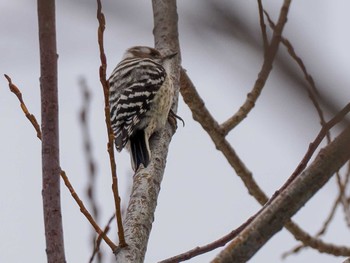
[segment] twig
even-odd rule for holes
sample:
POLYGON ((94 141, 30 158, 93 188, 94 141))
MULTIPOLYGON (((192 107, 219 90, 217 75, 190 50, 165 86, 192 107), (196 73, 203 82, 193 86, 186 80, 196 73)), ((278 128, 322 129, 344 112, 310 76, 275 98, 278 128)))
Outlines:
MULTIPOLYGON (((192 112, 194 120, 198 121, 211 138, 217 149, 223 153, 229 163, 244 183, 251 195, 262 205, 266 203, 268 199, 266 195, 255 181, 251 173, 247 168, 231 146, 224 137, 217 123, 208 110, 193 84, 183 69, 181 72, 181 93, 184 100, 192 112)), ((291 220, 285 224, 286 229, 291 232, 296 239, 303 242, 309 246, 322 252, 331 253, 338 255, 345 255, 349 253, 350 249, 344 247, 326 243, 321 240, 312 237, 291 220)))
POLYGON ((31 123, 35 129, 37 134, 37 136, 41 141, 42 136, 41 132, 40 127, 34 115, 29 113, 27 108, 24 102, 22 97, 22 93, 20 91, 17 87, 17 86, 13 84, 11 79, 8 75, 4 74, 4 75, 7 80, 9 84, 10 91, 14 93, 17 97, 20 103, 21 108, 27 118, 31 123))
MULTIPOLYGON (((310 143, 309 148, 307 152, 304 156, 302 160, 299 164, 296 169, 290 177, 286 182, 274 196, 270 199, 268 203, 271 203, 279 194, 279 193, 288 188, 288 187, 306 167, 313 154, 316 150, 324 138, 329 132, 332 127, 344 119, 345 115, 350 112, 350 102, 334 117, 323 125, 319 133, 312 143, 310 143)), ((331 221, 335 213, 337 207, 343 197, 344 188, 342 186, 341 182, 339 182, 341 191, 340 191, 339 195, 333 205, 330 213, 323 225, 320 231, 316 234, 315 239, 321 236, 325 232, 327 227, 331 221)), ((305 240, 301 240, 303 244, 296 247, 290 251, 283 254, 282 257, 284 258, 293 253, 297 253, 304 247, 308 246, 310 244, 305 240)), ((322 249, 322 243, 319 248, 322 249)))
POLYGON ((278 232, 297 211, 320 189, 326 184, 333 174, 341 168, 350 158, 350 124, 337 138, 321 150, 315 159, 302 174, 295 179, 286 189, 280 190, 281 194, 270 203, 264 206, 264 208, 257 218, 247 227, 212 261, 213 263, 226 262, 245 262, 251 258, 273 235, 278 232))
POLYGON ((300 162, 295 170, 284 186, 285 187, 289 184, 304 170, 312 156, 324 138, 327 135, 331 128, 344 119, 345 115, 349 113, 350 111, 350 103, 349 103, 329 121, 324 124, 321 129, 319 133, 312 143, 310 143, 309 147, 301 162, 300 162))
MULTIPOLYGON (((328 216, 324 222, 321 228, 316 234, 314 238, 315 240, 323 235, 324 235, 330 224, 335 215, 336 210, 339 205, 340 204, 341 204, 344 199, 345 195, 344 196, 345 189, 349 182, 349 174, 347 173, 345 177, 344 182, 338 181, 338 176, 336 176, 340 190, 339 194, 338 195, 331 208, 330 212, 328 216)), ((301 244, 300 244, 286 252, 282 253, 282 258, 285 258, 291 255, 299 252, 300 250, 309 246, 309 244, 305 243, 301 239, 301 244)), ((322 241, 319 245, 319 249, 324 249, 325 247, 322 241)), ((334 249, 334 251, 338 251, 338 247, 337 249, 334 249)))
POLYGON ((264 15, 262 1, 260 0, 258 0, 258 6, 260 22, 260 26, 263 40, 264 54, 264 56, 266 56, 268 51, 269 42, 268 41, 266 27, 264 20, 264 15))
POLYGON ((243 162, 229 143, 225 138, 225 136, 222 132, 218 123, 210 113, 206 107, 203 101, 192 82, 185 71, 181 69, 181 87, 180 91, 184 101, 190 109, 192 111, 193 119, 200 123, 205 131, 208 133, 216 147, 225 157, 231 166, 243 182, 251 195, 256 198, 261 205, 265 204, 268 199, 267 195, 261 189, 254 179, 251 172, 247 168, 243 162))
MULTIPOLYGON (((326 122, 324 118, 324 114, 318 101, 318 96, 319 94, 314 81, 312 77, 308 72, 305 65, 300 57, 296 53, 290 41, 282 36, 281 41, 283 45, 287 48, 288 52, 292 58, 296 61, 303 73, 305 78, 309 85, 307 89, 308 94, 318 114, 320 119, 320 123, 323 128, 326 122)), ((330 214, 326 220, 323 226, 319 232, 316 237, 320 236, 325 231, 334 215, 335 209, 339 202, 340 201, 343 203, 344 198, 342 198, 341 194, 343 191, 342 186, 338 184, 339 186, 340 194, 330 212, 330 214)), ((268 13, 264 9, 264 12, 269 22, 270 27, 273 29, 275 25, 268 13)), ((305 245, 300 245, 292 250, 292 252, 288 252, 283 255, 286 256, 292 253, 297 252, 305 245)), ((326 135, 328 144, 331 141, 330 134, 328 131, 326 135)), ((336 173, 336 178, 339 178, 339 172, 336 173)), ((345 214, 347 216, 346 209, 344 209, 345 214)), ((346 208, 349 206, 344 206, 346 208)))
POLYGON ((226 235, 215 241, 209 244, 199 247, 197 247, 186 252, 180 254, 176 256, 161 261, 158 263, 176 263, 180 262, 185 261, 194 257, 205 253, 213 250, 217 248, 221 247, 225 245, 234 238, 248 225, 249 225, 256 216, 256 215, 252 217, 251 217, 243 224, 238 228, 232 231, 226 235))
POLYGON ((325 234, 327 229, 335 215, 336 210, 338 206, 340 203, 342 196, 340 193, 334 202, 332 206, 329 214, 323 224, 320 230, 316 233, 315 237, 320 237, 325 234))
MULTIPOLYGON (((321 126, 325 125, 325 120, 323 112, 320 105, 318 101, 318 91, 314 81, 312 77, 308 72, 305 65, 302 60, 296 53, 292 45, 289 40, 281 36, 281 41, 283 45, 287 48, 288 52, 290 55, 296 62, 302 71, 306 80, 309 85, 307 89, 308 94, 319 116, 321 126)), ((274 23, 267 12, 264 9, 264 12, 268 20, 270 26, 273 30, 275 28, 275 24, 274 23)), ((331 135, 327 134, 327 139, 329 143, 330 141, 330 136, 331 135)))
MULTIPOLYGON (((94 228, 98 234, 102 235, 102 237, 108 245, 109 245, 113 252, 115 252, 118 248, 103 232, 99 227, 92 217, 91 215, 85 207, 83 203, 79 197, 78 196, 70 182, 65 172, 61 169, 60 174, 66 185, 74 199, 77 203, 79 207, 81 212, 83 213, 90 223, 94 228)), ((21 94, 18 88, 16 86, 16 91, 19 91, 15 93, 17 97, 20 101, 22 104, 22 101, 25 106, 25 104, 23 100, 22 97, 18 97, 17 94, 21 94)), ((36 125, 31 120, 32 126, 33 124, 34 129, 37 129, 36 125)), ((30 114, 28 110, 27 109, 27 113, 35 118, 34 115, 30 114)), ((38 131, 40 132, 40 126, 38 131)))
POLYGON ((261 69, 258 75, 258 77, 251 92, 248 93, 246 101, 244 103, 237 112, 220 126, 223 134, 225 135, 235 127, 245 118, 255 105, 256 102, 272 69, 272 65, 278 50, 279 45, 281 38, 282 33, 285 23, 286 25, 288 10, 289 10, 290 0, 285 0, 280 12, 279 20, 276 26, 269 46, 261 69))
POLYGON ((113 252, 115 252, 118 248, 107 236, 101 229, 92 217, 91 215, 85 207, 83 203, 75 191, 68 178, 66 175, 65 171, 61 170, 61 176, 65 184, 69 190, 72 196, 78 205, 80 209, 81 212, 83 213, 90 223, 94 228, 97 234, 101 235, 105 242, 109 245, 113 252))
MULTIPOLYGON (((88 87, 85 78, 81 78, 79 82, 81 90, 83 100, 82 107, 80 113, 80 122, 82 130, 82 137, 83 141, 84 153, 87 165, 88 177, 88 183, 86 189, 87 197, 92 209, 92 215, 94 219, 98 222, 99 214, 99 206, 98 206, 95 198, 96 174, 96 163, 93 156, 90 132, 88 121, 89 108, 90 108, 91 95, 88 87)), ((102 254, 96 246, 96 232, 93 230, 91 240, 92 238, 93 257, 91 257, 91 263, 97 253, 97 261, 102 263, 102 254)))
POLYGON ((105 119, 107 130, 108 139, 107 148, 110 160, 111 173, 112 177, 112 187, 115 204, 117 226, 118 230, 119 242, 120 247, 128 246, 125 241, 124 231, 121 214, 120 196, 119 195, 117 174, 116 171, 116 167, 113 144, 114 138, 110 120, 109 95, 109 83, 106 78, 106 74, 107 62, 106 56, 104 52, 103 35, 105 27, 105 18, 102 12, 102 5, 100 0, 97 0, 97 18, 99 23, 98 32, 98 42, 99 46, 100 54, 101 65, 99 71, 100 79, 103 89, 105 105, 105 119))
POLYGON ((341 188, 340 188, 342 196, 341 201, 341 203, 343 207, 345 217, 345 221, 346 221, 348 227, 350 227, 350 209, 349 204, 346 193, 346 188, 349 184, 350 180, 350 160, 348 163, 347 171, 346 171, 344 183, 343 183, 341 188))
MULTIPOLYGON (((339 204, 342 204, 344 199, 346 199, 346 195, 345 193, 347 185, 348 187, 349 180, 350 178, 348 172, 345 176, 344 182, 341 181, 341 177, 337 175, 340 175, 339 174, 338 172, 336 177, 339 189, 339 194, 333 205, 329 214, 320 230, 316 233, 316 237, 320 237, 325 234, 327 229, 331 222, 335 214, 337 208, 339 204)), ((345 215, 347 214, 346 211, 344 211, 345 215)))
POLYGON ((327 243, 318 238, 316 238, 312 236, 306 232, 302 230, 299 226, 294 224, 295 225, 290 226, 291 222, 291 221, 284 225, 294 236, 296 240, 300 241, 305 244, 305 245, 314 249, 320 252, 321 253, 325 253, 336 256, 350 256, 350 248, 348 247, 336 245, 329 243, 327 243))
MULTIPOLYGON (((333 218, 335 214, 337 208, 340 202, 341 196, 342 195, 338 195, 338 196, 334 203, 333 204, 330 212, 322 227, 315 236, 315 238, 317 238, 324 234, 329 225, 333 218)), ((307 247, 307 245, 302 242, 299 242, 301 243, 288 251, 284 252, 281 257, 284 259, 289 256, 293 254, 295 254, 302 250, 302 249, 307 247)))
MULTIPOLYGON (((243 164, 235 154, 232 148, 230 149, 223 136, 219 131, 218 125, 205 107, 203 102, 200 98, 198 93, 196 92, 192 83, 185 72, 186 71, 181 71, 181 92, 185 101, 192 111, 194 119, 200 122, 200 123, 212 138, 218 149, 222 151, 230 163, 235 169, 245 183, 248 188, 250 193, 262 199, 266 197, 264 193, 260 189, 244 166, 243 164)), ((291 177, 294 181, 295 176, 301 172, 304 168, 319 144, 330 129, 337 123, 344 118, 344 117, 350 109, 350 104, 349 104, 323 127, 313 143, 311 144, 305 156, 294 173, 291 177)), ((192 252, 194 256, 199 254, 196 253, 204 250, 196 248, 189 253, 187 252, 180 256, 186 256, 187 259, 192 252)), ((292 223, 288 223, 288 229, 300 234, 299 228, 292 223)), ((288 180, 289 184, 293 180, 288 180)), ((312 241, 314 239, 308 239, 312 241)))
POLYGON ((291 249, 283 253, 281 256, 282 259, 285 259, 290 256, 294 254, 296 254, 302 250, 302 249, 307 248, 307 246, 301 242, 300 241, 299 245, 298 245, 291 249))
POLYGON ((108 221, 104 229, 102 234, 99 234, 95 242, 94 250, 93 253, 90 258, 89 263, 92 263, 95 256, 99 251, 100 246, 101 242, 102 238, 103 240, 103 235, 106 235, 108 232, 110 228, 110 225, 115 217, 115 214, 113 214, 108 221))

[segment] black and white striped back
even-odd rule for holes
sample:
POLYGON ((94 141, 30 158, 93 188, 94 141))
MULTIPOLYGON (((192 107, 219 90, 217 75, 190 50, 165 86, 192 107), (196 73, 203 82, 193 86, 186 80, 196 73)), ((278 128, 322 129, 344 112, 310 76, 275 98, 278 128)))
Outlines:
POLYGON ((160 88, 165 80, 166 76, 166 72, 162 65, 149 58, 143 57, 127 57, 119 63, 112 73, 109 79, 110 88, 109 97, 111 119, 111 123, 115 138, 115 144, 118 151, 122 150, 134 132, 138 130, 144 129, 148 122, 148 118, 147 113, 152 106, 153 100, 157 92, 160 88))

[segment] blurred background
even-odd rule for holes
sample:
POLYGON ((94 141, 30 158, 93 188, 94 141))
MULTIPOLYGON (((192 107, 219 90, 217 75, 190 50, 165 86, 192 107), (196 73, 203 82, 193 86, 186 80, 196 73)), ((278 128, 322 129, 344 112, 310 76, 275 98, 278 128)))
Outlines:
MULTIPOLYGON (((145 262, 155 262, 218 239, 240 225, 260 207, 247 190, 221 153, 217 151, 209 137, 193 119, 189 110, 180 97, 178 113, 186 122, 185 128, 180 125, 172 140, 145 262)), ((257 1, 202 0, 184 1, 178 0, 180 46, 183 65, 214 117, 221 123, 236 112, 253 86, 263 61, 263 53, 257 1)), ((93 154, 97 170, 97 178, 94 184, 99 213, 98 223, 103 227, 114 211, 108 155, 106 149, 107 136, 104 121, 103 96, 98 73, 100 63, 97 36, 96 2, 83 0, 61 0, 56 3, 57 46, 59 57, 60 143, 61 166, 65 170, 77 192, 87 205, 88 169, 83 150, 82 131, 79 115, 83 102, 79 80, 84 77, 92 95, 91 107, 88 116, 93 154)), ((307 84, 295 62, 281 45, 273 70, 255 107, 246 120, 229 134, 228 140, 266 193, 271 196, 292 173, 320 129, 319 118, 304 89, 307 84)), ((17 99, 9 91, 6 79, 0 76, 0 179, 0 262, 46 262, 41 193, 41 147, 34 130, 21 111, 17 99)), ((319 90, 327 120, 349 102, 350 37, 348 27, 350 2, 345 0, 327 1, 292 1, 283 35, 289 39, 314 79, 319 90)), ((40 122, 39 54, 36 1, 12 1, 0 0, 0 73, 9 75, 22 92, 27 106, 40 122)), ((153 27, 152 5, 150 1, 106 1, 102 5, 106 17, 105 48, 108 61, 107 75, 112 72, 126 48, 136 45, 154 46, 152 31, 153 27)), ((88 262, 92 251, 90 243, 92 229, 66 188, 62 185, 62 207, 67 262, 88 262)), ((342 262, 344 258, 338 258, 307 249, 282 261, 281 255, 297 244, 289 232, 281 230, 248 262, 319 262, 323 263, 342 262)), ((338 193, 337 186, 333 178, 293 219, 311 234, 316 233, 322 225, 338 193)), ((132 175, 128 153, 117 154, 118 175, 123 208, 127 205, 132 175)), ((325 238, 329 242, 346 245, 350 242, 349 230, 346 226, 342 210, 338 209, 336 216, 325 238)), ((283 1, 262 1, 271 18, 276 22, 283 1)), ((193 259, 188 262, 208 262, 218 254, 219 249, 193 259)), ((113 262, 109 248, 103 243, 104 262, 113 262)), ((115 221, 108 236, 116 240, 115 221)))

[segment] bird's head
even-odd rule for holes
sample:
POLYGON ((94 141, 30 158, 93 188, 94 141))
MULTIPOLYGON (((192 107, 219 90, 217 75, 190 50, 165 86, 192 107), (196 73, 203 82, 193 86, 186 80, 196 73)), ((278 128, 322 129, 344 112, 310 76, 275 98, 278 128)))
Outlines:
POLYGON ((164 61, 170 59, 176 55, 178 53, 171 53, 170 55, 162 56, 162 54, 157 50, 153 48, 145 46, 137 46, 127 49, 127 50, 124 54, 123 59, 132 58, 148 58, 156 61, 157 62, 162 64, 164 61))

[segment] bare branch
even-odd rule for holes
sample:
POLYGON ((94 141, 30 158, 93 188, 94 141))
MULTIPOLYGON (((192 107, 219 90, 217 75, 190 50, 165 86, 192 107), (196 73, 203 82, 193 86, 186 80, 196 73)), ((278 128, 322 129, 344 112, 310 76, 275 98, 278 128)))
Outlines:
MULTIPOLYGON (((86 79, 82 77, 79 82, 79 85, 81 90, 83 101, 80 113, 80 123, 82 132, 82 136, 84 151, 87 167, 88 178, 88 182, 86 188, 86 194, 92 210, 92 216, 98 223, 99 213, 99 207, 96 200, 95 196, 96 182, 96 164, 95 160, 93 156, 92 147, 92 142, 90 134, 90 130, 88 121, 88 117, 90 112, 91 94, 88 85, 87 87, 86 79)), ((91 239, 91 243, 93 250, 93 254, 90 260, 91 263, 94 258, 97 254, 97 261, 102 263, 102 254, 98 248, 96 248, 96 232, 92 229, 91 239)))
POLYGON ((115 217, 115 214, 113 214, 108 221, 103 231, 103 233, 99 234, 97 238, 95 243, 94 250, 90 258, 89 263, 92 263, 96 254, 100 251, 100 245, 104 235, 108 235, 107 234, 110 228, 110 225, 115 217))
POLYGON ((269 44, 266 30, 266 26, 264 20, 264 11, 263 7, 262 2, 261 0, 258 0, 258 6, 260 22, 260 26, 263 40, 264 54, 264 56, 266 56, 268 51, 268 48, 269 44))
POLYGON ((255 103, 259 96, 272 69, 272 65, 275 57, 277 53, 283 29, 285 24, 287 20, 287 16, 291 0, 285 0, 280 12, 280 15, 271 40, 261 69, 258 75, 258 77, 251 92, 248 93, 246 101, 244 103, 236 113, 221 125, 222 132, 226 135, 230 131, 236 126, 245 118, 255 105, 255 103))
MULTIPOLYGON (((183 69, 181 72, 181 93, 184 100, 192 112, 194 120, 198 121, 211 138, 218 150, 222 152, 231 166, 244 183, 251 195, 262 205, 266 203, 268 199, 267 195, 263 191, 256 182, 253 177, 251 172, 247 168, 231 146, 227 141, 221 131, 218 124, 208 110, 193 84, 183 69)), ((320 251, 321 252, 331 253, 335 255, 348 255, 350 252, 349 248, 326 243, 321 240, 314 238, 303 230, 296 224, 292 221, 290 221, 285 224, 286 229, 291 232, 296 239, 311 247, 320 251)), ((340 114, 343 115, 348 109, 347 105, 340 114)), ((334 125, 331 123, 330 128, 334 125)), ((308 162, 304 162, 305 166, 308 162)))
MULTIPOLYGON (((340 191, 338 196, 334 202, 332 206, 329 214, 322 226, 320 230, 316 233, 315 237, 318 238, 325 234, 331 222, 335 215, 336 210, 339 204, 343 204, 344 199, 346 199, 345 196, 345 189, 349 182, 349 173, 346 174, 345 179, 343 184, 340 180, 342 180, 341 179, 338 172, 337 171, 336 176, 340 191)), ((304 244, 302 239, 302 243, 291 250, 284 253, 282 256, 284 258, 292 254, 299 252, 302 248, 306 248, 308 244, 308 243, 304 244)), ((335 247, 334 247, 331 253, 335 253, 339 255, 345 255, 350 253, 350 249, 348 248, 343 247, 343 251, 349 251, 347 252, 338 252, 339 248, 335 247)), ((324 251, 326 246, 323 245, 325 244, 320 243, 316 249, 324 251)), ((346 207, 344 212, 346 217, 347 219, 347 215, 348 205, 344 206, 346 207)))
MULTIPOLYGON (((323 112, 320 105, 318 96, 319 94, 314 81, 312 77, 308 72, 302 60, 296 53, 290 41, 282 36, 281 39, 282 44, 286 47, 290 55, 296 62, 302 71, 306 80, 309 85, 307 89, 308 94, 319 116, 321 125, 323 128, 326 123, 323 112)), ((292 253, 296 253, 302 248, 310 244, 313 248, 323 252, 328 251, 338 254, 343 254, 346 249, 338 247, 334 247, 330 244, 326 244, 319 240, 312 238, 310 239, 309 235, 305 233, 304 238, 301 240, 303 244, 298 246, 291 251, 284 254, 284 257, 292 253), (314 244, 321 244, 315 248, 314 244)), ((342 196, 343 190, 341 185, 339 185, 340 194, 334 204, 331 210, 329 215, 320 231, 315 235, 318 237, 323 234, 331 221, 333 217, 336 208, 340 201, 345 199, 342 196)), ((275 25, 268 13, 264 9, 264 12, 269 22, 271 28, 274 29, 275 25)), ((298 169, 293 173, 299 173, 305 168, 306 163, 302 169, 300 166, 304 162, 300 162, 298 169)), ((326 135, 328 143, 329 143, 331 139, 328 131, 326 135)), ((337 172, 336 176, 338 179, 339 175, 337 172)), ((312 145, 309 146, 312 147, 312 145)))
POLYGON ((344 119, 345 115, 349 113, 350 111, 350 103, 349 103, 333 118, 328 122, 323 124, 323 125, 319 133, 315 139, 312 143, 310 143, 309 147, 301 162, 299 164, 295 170, 292 175, 285 184, 284 187, 285 187, 290 183, 304 170, 307 165, 308 162, 324 138, 329 132, 331 128, 344 119))
MULTIPOLYGON (((248 225, 254 218, 258 216, 260 212, 252 217, 243 225, 239 228, 233 231, 227 235, 205 246, 195 248, 191 250, 160 262, 170 262, 178 262, 183 261, 217 248, 224 245, 233 238, 237 236, 244 227, 248 225)), ((301 163, 306 166, 307 162, 311 157, 313 152, 317 149, 317 147, 328 132, 334 125, 341 121, 350 110, 350 104, 348 104, 332 119, 324 125, 318 135, 315 139, 313 143, 310 144, 310 147, 306 154, 301 163)), ((198 100, 198 96, 192 96, 191 103, 193 103, 197 106, 193 108, 197 109, 193 113, 195 119, 202 114, 206 115, 207 124, 212 123, 210 114, 207 110, 202 108, 204 104, 201 105, 201 100, 198 100)), ((273 196, 269 201, 269 203, 273 200, 278 197, 280 192, 286 189, 296 177, 303 169, 300 164, 295 171, 277 193, 279 194, 273 196)), ((332 253, 338 253, 339 249, 346 253, 346 247, 339 247, 341 248, 326 244, 324 247, 324 244, 313 238, 309 238, 308 243, 312 242, 315 243, 315 240, 318 244, 318 249, 324 249, 328 251, 331 246, 332 250, 332 253)), ((187 92, 183 90, 188 86, 192 85, 185 72, 183 71, 181 76, 181 80, 182 92, 187 92)), ((292 230, 298 232, 298 228, 291 222, 286 223, 287 228, 292 230)), ((207 128, 211 129, 211 133, 214 130, 208 125, 207 128)), ((188 98, 188 94, 185 93, 184 97, 188 98)), ((191 104, 191 105, 191 107, 195 106, 191 104)), ((299 228, 299 232, 303 232, 300 230, 299 228)))
POLYGON ((232 231, 228 234, 213 242, 209 244, 199 247, 197 247, 193 249, 175 256, 159 262, 160 263, 176 263, 180 262, 185 261, 194 257, 205 253, 213 250, 226 244, 238 235, 244 228, 250 224, 255 217, 251 217, 243 224, 238 228, 232 231))
MULTIPOLYGON (((335 213, 337 208, 340 203, 341 198, 341 194, 339 194, 332 206, 331 210, 322 227, 321 228, 315 236, 315 238, 317 238, 323 235, 326 231, 331 222, 335 215, 335 213)), ((303 248, 307 248, 309 246, 308 245, 303 243, 303 240, 299 245, 295 246, 295 247, 288 251, 283 253, 282 256, 283 259, 293 254, 295 254, 302 250, 303 248)))
MULTIPOLYGON (((325 123, 324 115, 318 100, 318 91, 314 81, 312 77, 308 72, 305 65, 302 60, 296 53, 292 45, 289 40, 281 36, 281 41, 283 45, 287 48, 288 52, 290 55, 296 62, 302 71, 306 80, 309 85, 307 89, 308 94, 319 116, 321 125, 322 127, 325 123)), ((264 9, 264 12, 268 20, 270 26, 273 30, 275 28, 275 24, 274 23, 267 12, 264 9)), ((329 143, 330 140, 330 136, 331 135, 327 134, 327 139, 329 143)))
POLYGON ((289 222, 285 224, 286 229, 288 229, 298 241, 300 241, 307 246, 308 246, 322 253, 327 253, 336 256, 350 256, 350 248, 348 247, 336 245, 328 243, 325 242, 320 239, 314 237, 309 234, 301 229, 300 227, 291 221, 289 221, 289 222))
POLYGON ((342 204, 345 216, 345 220, 347 224, 348 227, 350 227, 350 207, 348 199, 346 193, 346 188, 349 184, 350 180, 350 161, 348 164, 347 171, 345 175, 345 179, 343 185, 341 182, 339 183, 340 193, 342 197, 341 200, 341 204, 342 204))
POLYGON ((217 149, 222 152, 231 166, 244 183, 250 194, 256 198, 261 205, 265 204, 267 202, 268 198, 258 185, 254 179, 251 172, 247 168, 243 162, 229 143, 225 138, 225 136, 222 132, 222 130, 217 122, 210 113, 206 107, 202 99, 198 93, 195 87, 184 70, 181 70, 181 94, 185 102, 192 112, 193 118, 194 120, 198 121, 211 138, 217 149))
MULTIPOLYGON (((99 227, 91 215, 85 207, 83 203, 75 191, 68 178, 66 174, 63 170, 60 169, 60 174, 72 196, 77 203, 80 209, 80 210, 85 216, 94 228, 98 234, 102 237, 111 248, 113 252, 117 250, 118 248, 104 233, 99 227)), ((27 108, 26 106, 26 112, 24 112, 27 116, 27 114, 31 116, 35 119, 35 116, 30 113, 27 108)), ((16 93, 14 94, 21 94, 20 90, 16 87, 16 93)), ((36 129, 37 129, 36 125, 30 120, 35 130, 36 129)), ((25 104, 21 96, 21 99, 17 96, 20 101, 25 105, 25 104)), ((41 133, 40 126, 38 132, 41 133)))
POLYGON ((74 199, 78 205, 80 209, 81 212, 83 213, 90 223, 94 228, 97 234, 101 235, 102 237, 110 247, 114 253, 119 248, 108 238, 104 231, 103 232, 91 215, 85 207, 83 203, 76 193, 73 187, 67 177, 65 171, 61 170, 61 176, 64 182, 71 194, 74 199))
POLYGON ((337 138, 323 149, 320 152, 313 163, 271 202, 265 206, 258 216, 254 219, 252 223, 239 234, 212 262, 214 263, 233 262, 245 262, 251 258, 275 233, 279 231, 288 220, 330 179, 332 175, 342 167, 350 159, 350 126, 348 126, 337 138))
POLYGON ((37 121, 34 115, 29 113, 29 112, 24 101, 23 100, 21 91, 17 88, 17 86, 13 84, 11 79, 8 75, 4 74, 5 78, 8 80, 10 91, 15 94, 18 99, 20 103, 21 108, 28 120, 30 121, 37 133, 37 137, 41 140, 42 136, 40 128, 40 126, 37 121))
POLYGON ((110 119, 109 96, 109 83, 106 78, 106 74, 107 62, 106 56, 104 52, 103 35, 105 27, 105 18, 102 12, 102 5, 100 0, 97 0, 97 18, 99 23, 98 32, 98 41, 100 52, 100 56, 101 64, 99 72, 100 77, 100 81, 102 85, 104 97, 105 105, 105 119, 107 130, 108 139, 107 148, 110 160, 111 173, 112 177, 112 187, 115 204, 117 226, 118 230, 119 242, 120 247, 124 247, 127 245, 125 241, 124 230, 122 221, 120 199, 118 187, 118 181, 117 176, 115 159, 114 152, 114 137, 110 119))

